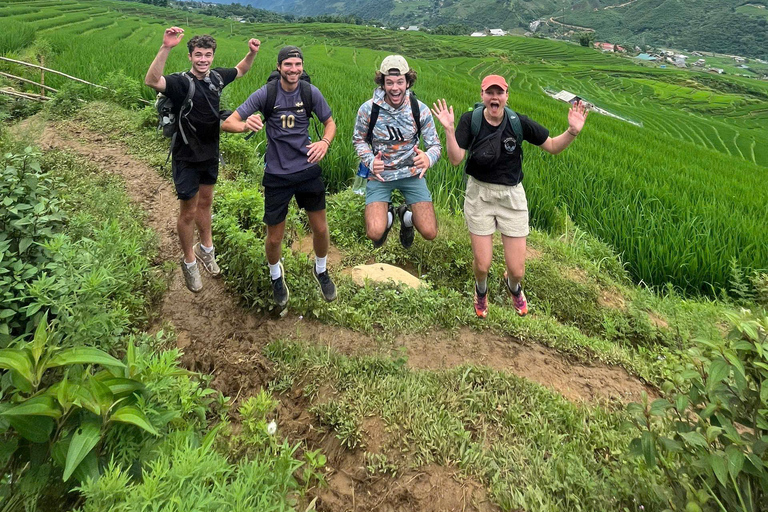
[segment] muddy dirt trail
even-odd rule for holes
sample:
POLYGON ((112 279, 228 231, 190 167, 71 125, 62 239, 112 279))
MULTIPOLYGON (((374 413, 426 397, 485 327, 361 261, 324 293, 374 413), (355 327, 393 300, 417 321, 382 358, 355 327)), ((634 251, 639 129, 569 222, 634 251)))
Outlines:
MULTIPOLYGON (((653 391, 619 367, 576 364, 554 350, 539 345, 464 329, 455 334, 439 331, 413 336, 400 336, 387 348, 360 333, 292 316, 277 318, 244 310, 224 282, 203 274, 204 290, 196 295, 186 290, 178 263, 180 255, 175 228, 178 207, 173 186, 149 166, 131 155, 122 143, 73 124, 56 127, 29 123, 26 128, 35 130, 33 139, 44 149, 60 149, 83 156, 107 172, 118 174, 124 179, 128 196, 146 211, 148 224, 157 233, 159 241, 158 265, 168 261, 175 265, 167 291, 158 307, 157 319, 151 329, 157 330, 170 324, 178 335, 178 345, 184 352, 183 362, 189 369, 213 374, 212 386, 238 401, 259 391, 271 378, 270 362, 262 355, 263 345, 277 338, 298 339, 331 347, 346 354, 406 353, 410 367, 424 369, 446 368, 466 363, 482 364, 526 378, 552 388, 573 402, 602 399, 639 400, 642 391, 653 391)), ((305 439, 313 449, 319 447, 328 455, 329 487, 318 494, 318 510, 338 512, 347 510, 416 511, 490 511, 499 509, 489 502, 483 486, 471 480, 460 478, 452 468, 430 466, 393 477, 369 477, 365 471, 362 453, 351 452, 340 447, 334 436, 321 433, 297 394, 281 397, 280 423, 282 431, 296 440, 305 439)), ((370 422, 364 427, 370 442, 383 430, 383 426, 370 422)))

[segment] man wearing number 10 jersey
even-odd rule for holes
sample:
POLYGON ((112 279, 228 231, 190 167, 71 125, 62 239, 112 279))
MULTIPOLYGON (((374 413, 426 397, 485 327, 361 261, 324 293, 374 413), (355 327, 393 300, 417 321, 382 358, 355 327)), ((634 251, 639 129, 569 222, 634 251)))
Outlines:
POLYGON ((266 126, 267 146, 263 183, 265 200, 263 220, 267 226, 266 251, 274 300, 281 308, 288 303, 289 293, 281 260, 281 246, 285 229, 285 220, 291 198, 295 196, 298 207, 306 211, 312 232, 315 257, 314 276, 326 301, 336 300, 336 289, 325 266, 330 242, 326 217, 325 188, 318 163, 324 158, 336 133, 336 127, 330 107, 318 88, 313 85, 300 83, 303 73, 303 53, 296 46, 286 46, 279 51, 277 61, 278 79, 267 83, 251 95, 221 126, 224 131, 238 133, 249 131, 257 132, 266 126), (312 112, 324 126, 323 137, 313 142, 308 134, 312 112), (311 99, 311 107, 304 104, 306 99, 311 99))

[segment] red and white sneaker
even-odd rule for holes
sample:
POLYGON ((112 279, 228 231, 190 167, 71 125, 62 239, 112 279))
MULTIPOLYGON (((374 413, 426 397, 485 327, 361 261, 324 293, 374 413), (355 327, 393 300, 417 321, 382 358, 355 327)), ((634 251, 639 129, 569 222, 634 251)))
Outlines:
POLYGON ((476 314, 479 318, 486 318, 488 314, 488 309, 487 292, 484 294, 479 294, 475 286, 474 303, 474 307, 476 314))
POLYGON ((510 294, 513 302, 513 305, 519 316, 524 316, 528 313, 528 309, 527 302, 525 295, 521 286, 519 284, 519 293, 516 294, 510 287, 508 279, 508 274, 505 270, 503 280, 507 290, 510 294))

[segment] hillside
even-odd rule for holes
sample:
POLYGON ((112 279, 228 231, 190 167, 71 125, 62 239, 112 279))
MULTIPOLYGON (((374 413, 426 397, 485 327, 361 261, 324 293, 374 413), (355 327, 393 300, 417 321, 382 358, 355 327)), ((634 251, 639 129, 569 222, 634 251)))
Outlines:
MULTIPOLYGON (((553 0, 537 0, 505 2, 497 0, 343 0, 336 2, 324 2, 316 0, 245 0, 245 4, 258 8, 298 16, 314 16, 322 14, 353 15, 389 26, 417 26, 431 28, 459 24, 471 30, 496 28, 527 30, 531 22, 538 19, 547 20, 552 17, 558 22, 595 29, 598 39, 631 44, 693 49, 768 59, 768 31, 766 27, 766 10, 744 0, 707 0, 695 1, 663 0, 569 0, 565 2, 553 0)), ((549 27, 543 26, 545 32, 562 33, 563 29, 554 22, 549 27)), ((216 3, 230 3, 221 0, 216 3)))

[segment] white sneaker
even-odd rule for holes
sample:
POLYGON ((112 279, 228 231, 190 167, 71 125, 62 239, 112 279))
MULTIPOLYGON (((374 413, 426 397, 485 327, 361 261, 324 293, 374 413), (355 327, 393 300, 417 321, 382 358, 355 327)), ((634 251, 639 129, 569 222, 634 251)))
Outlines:
POLYGON ((182 255, 181 262, 181 266, 186 286, 192 292, 196 293, 202 290, 203 286, 201 277, 199 272, 197 260, 192 266, 188 267, 182 255))
POLYGON ((194 245, 193 251, 198 261, 202 262, 204 268, 211 276, 216 277, 220 275, 221 271, 215 259, 215 249, 208 253, 202 248, 199 242, 194 245))

